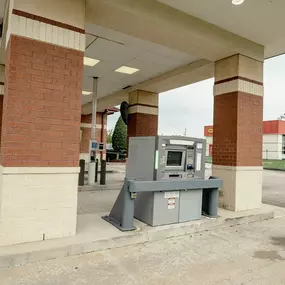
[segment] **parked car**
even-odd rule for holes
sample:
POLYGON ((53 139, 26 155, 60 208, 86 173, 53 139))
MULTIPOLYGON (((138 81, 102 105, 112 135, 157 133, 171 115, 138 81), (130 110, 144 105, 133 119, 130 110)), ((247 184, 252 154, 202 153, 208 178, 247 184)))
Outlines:
POLYGON ((109 162, 121 160, 125 160, 126 158, 126 150, 122 150, 118 152, 117 152, 112 149, 107 149, 106 152, 106 160, 109 162))

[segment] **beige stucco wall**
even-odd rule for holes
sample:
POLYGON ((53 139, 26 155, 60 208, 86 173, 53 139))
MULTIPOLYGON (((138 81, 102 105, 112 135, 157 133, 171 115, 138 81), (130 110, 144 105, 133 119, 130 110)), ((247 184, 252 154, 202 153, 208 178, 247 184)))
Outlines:
POLYGON ((233 77, 238 76, 244 77, 248 79, 254 80, 259 82, 263 82, 263 62, 255 60, 242 55, 237 54, 228 58, 224 60, 217 61, 215 67, 215 81, 218 81, 233 77))
POLYGON ((85 0, 24 0, 13 0, 14 4, 13 6, 15 10, 16 9, 33 14, 47 18, 67 24, 80 28, 84 29, 85 23, 85 0))
POLYGON ((221 194, 219 198, 219 206, 226 209, 236 211, 243 211, 247 210, 260 208, 261 204, 262 190, 262 167, 246 167, 224 166, 212 165, 212 175, 218 177, 223 180, 223 186, 221 190, 221 194))
POLYGON ((73 167, 0 167, 0 246, 3 246, 27 242, 40 241, 44 239, 48 239, 66 237, 75 235, 76 231, 77 211, 78 178, 79 168, 73 167))
POLYGON ((129 93, 129 103, 130 105, 137 104, 145 104, 154 106, 158 106, 158 97, 157 93, 150 92, 142 90, 136 90, 129 93))
MULTIPOLYGON (((264 48, 260 45, 227 31, 211 25, 210 24, 183 12, 172 8, 157 1, 153 1, 115 0, 111 1, 101 0, 87 0, 86 21, 90 23, 103 26, 107 28, 121 32, 137 38, 166 46, 172 49, 182 51, 199 59, 203 58, 208 60, 215 61, 234 54, 244 54, 250 57, 262 60, 264 59, 264 48)), ((187 1, 190 3, 195 1, 187 1)))

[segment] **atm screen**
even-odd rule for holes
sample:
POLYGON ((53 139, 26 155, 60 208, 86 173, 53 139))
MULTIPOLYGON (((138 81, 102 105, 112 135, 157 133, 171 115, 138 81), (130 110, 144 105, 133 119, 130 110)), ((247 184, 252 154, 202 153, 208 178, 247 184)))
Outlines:
POLYGON ((183 152, 181 151, 168 151, 167 154, 167 166, 181 166, 182 164, 182 160, 183 152))
POLYGON ((97 142, 92 142, 91 145, 92 150, 93 149, 97 149, 97 142))

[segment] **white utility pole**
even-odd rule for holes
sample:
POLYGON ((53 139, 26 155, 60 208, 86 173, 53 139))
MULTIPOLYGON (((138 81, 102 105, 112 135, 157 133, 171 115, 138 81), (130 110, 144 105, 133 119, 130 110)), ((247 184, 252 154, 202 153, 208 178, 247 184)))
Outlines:
MULTIPOLYGON (((93 77, 93 87, 92 106, 92 114, 91 133, 91 140, 95 140, 96 138, 96 122, 97 102, 97 95, 98 79, 97 77, 93 77)), ((90 158, 88 170, 88 184, 91 185, 95 183, 95 177, 96 157, 96 152, 95 155, 95 160, 93 161, 91 161, 91 156, 90 158)))

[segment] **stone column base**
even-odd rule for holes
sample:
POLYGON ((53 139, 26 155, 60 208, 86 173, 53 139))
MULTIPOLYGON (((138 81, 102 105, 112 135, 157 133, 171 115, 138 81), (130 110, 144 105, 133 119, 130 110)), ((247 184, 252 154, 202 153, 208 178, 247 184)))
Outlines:
POLYGON ((72 236, 76 234, 77 208, 78 178, 79 167, 0 167, 0 246, 57 238, 72 236))
POLYGON ((136 90, 129 93, 129 106, 128 113, 129 111, 128 120, 128 142, 130 137, 145 136, 156 136, 158 132, 158 95, 159 94, 141 90, 136 90))
POLYGON ((261 207, 262 195, 262 174, 263 168, 254 166, 255 167, 246 167, 242 166, 238 167, 232 166, 225 166, 213 165, 212 171, 212 175, 218 177, 223 180, 224 185, 221 191, 219 199, 219 207, 234 211, 241 211, 255 209, 261 207))

